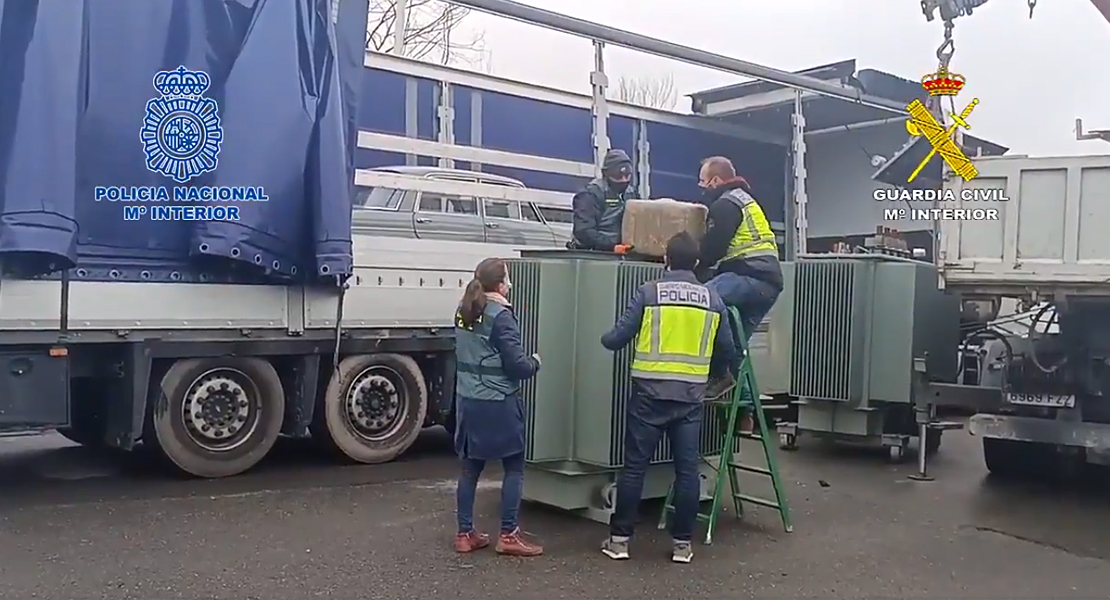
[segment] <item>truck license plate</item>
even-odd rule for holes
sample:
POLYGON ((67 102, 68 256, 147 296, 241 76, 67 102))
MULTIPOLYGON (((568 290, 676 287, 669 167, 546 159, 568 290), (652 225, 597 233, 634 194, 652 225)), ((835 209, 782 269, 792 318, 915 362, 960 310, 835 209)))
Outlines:
POLYGON ((1075 395, 1039 394, 1014 393, 1006 393, 1006 401, 1011 404, 1057 408, 1075 408, 1075 395))

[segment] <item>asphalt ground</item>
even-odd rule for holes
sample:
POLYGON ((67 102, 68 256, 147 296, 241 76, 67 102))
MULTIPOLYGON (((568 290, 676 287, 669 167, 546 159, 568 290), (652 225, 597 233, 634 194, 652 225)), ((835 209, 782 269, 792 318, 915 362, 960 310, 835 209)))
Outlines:
MULTIPOLYGON (((651 526, 657 509, 648 507, 629 562, 612 562, 597 552, 606 527, 536 506, 524 509, 524 526, 547 546, 544 558, 510 560, 487 551, 460 557, 452 552, 454 464, 445 434, 430 430, 402 461, 380 466, 336 466, 304 444, 285 443, 258 470, 226 481, 174 480, 141 455, 117 457, 66 445, 55 436, 0 440, 0 599, 304 599, 317 597, 386 600, 419 598, 626 599, 838 598, 1037 599, 1110 597, 1110 499, 1104 485, 1069 487, 1045 483, 1001 484, 986 476, 977 441, 963 432, 948 432, 932 470, 935 482, 911 482, 912 464, 889 465, 881 452, 831 448, 809 441, 781 461, 794 514, 795 533, 784 534, 774 512, 755 507, 740 522, 726 515, 711 546, 697 546, 693 565, 669 563, 669 540, 651 526)), ((480 522, 492 528, 497 521, 498 475, 492 472, 479 493, 480 522)))

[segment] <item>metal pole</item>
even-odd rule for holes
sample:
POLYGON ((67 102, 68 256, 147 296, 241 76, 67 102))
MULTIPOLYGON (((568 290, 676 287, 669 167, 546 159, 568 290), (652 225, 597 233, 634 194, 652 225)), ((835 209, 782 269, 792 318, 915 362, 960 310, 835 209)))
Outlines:
POLYGON ((934 479, 928 473, 928 466, 927 462, 928 458, 926 449, 929 430, 928 423, 921 423, 918 425, 919 431, 919 444, 917 460, 917 473, 910 476, 911 479, 919 481, 931 481, 934 479))
POLYGON ((854 88, 788 72, 626 31, 530 6, 511 0, 448 0, 454 3, 484 12, 634 50, 749 77, 889 111, 898 114, 906 114, 906 108, 900 103, 867 95, 854 88))
POLYGON ((1085 131, 1082 120, 1081 118, 1075 118, 1075 132, 1077 141, 1100 140, 1110 142, 1110 130, 1097 130, 1085 131))
MULTIPOLYGON (((437 107, 437 141, 443 144, 455 145, 454 126, 454 103, 453 98, 454 90, 452 85, 447 82, 440 82, 437 107)), ((437 164, 441 168, 454 168, 455 164, 453 159, 445 157, 440 157, 437 164)))
POLYGON ((809 138, 831 134, 855 131, 896 123, 906 122, 907 116, 897 116, 888 118, 836 126, 807 131, 805 135, 809 138))
POLYGON ((391 53, 400 56, 404 56, 405 44, 405 35, 407 31, 407 12, 408 0, 394 0, 395 20, 394 41, 391 53))
POLYGON ((651 197, 651 192, 650 181, 651 177, 650 160, 650 142, 648 136, 646 122, 640 119, 636 125, 636 160, 637 164, 636 191, 640 199, 647 199, 651 197))
POLYGON ((806 185, 807 172, 805 162, 806 156, 805 124, 803 94, 802 90, 796 90, 794 101, 794 112, 792 116, 793 132, 792 138, 794 163, 793 168, 793 232, 796 238, 793 248, 795 256, 787 258, 793 261, 798 254, 807 254, 808 222, 807 207, 808 199, 806 185))
POLYGON ((594 69, 590 75, 592 94, 591 111, 593 119, 593 142, 595 153, 595 177, 601 177, 603 160, 610 147, 610 141, 607 133, 608 117, 607 94, 608 79, 605 73, 604 52, 604 46, 602 42, 594 41, 594 69))

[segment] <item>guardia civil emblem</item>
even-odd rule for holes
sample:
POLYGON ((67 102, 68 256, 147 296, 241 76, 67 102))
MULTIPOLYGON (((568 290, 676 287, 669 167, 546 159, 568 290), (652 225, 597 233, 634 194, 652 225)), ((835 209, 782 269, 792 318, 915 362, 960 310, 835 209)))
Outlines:
POLYGON ((147 168, 153 172, 160 173, 179 183, 185 183, 198 176, 216 169, 223 135, 216 100, 202 96, 210 85, 211 79, 205 72, 187 70, 183 65, 174 70, 158 72, 153 79, 153 86, 161 95, 148 101, 140 137, 144 147, 147 168))

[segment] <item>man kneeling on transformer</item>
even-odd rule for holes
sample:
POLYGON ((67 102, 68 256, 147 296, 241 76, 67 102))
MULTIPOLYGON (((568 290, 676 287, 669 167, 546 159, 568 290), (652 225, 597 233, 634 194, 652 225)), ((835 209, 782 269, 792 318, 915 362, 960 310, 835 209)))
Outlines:
MULTIPOLYGON (((719 295, 726 305, 737 308, 741 316, 744 339, 750 340, 757 327, 771 310, 783 288, 783 276, 775 236, 765 215, 746 180, 738 176, 731 161, 724 157, 716 156, 703 160, 699 176, 699 184, 704 194, 703 203, 709 208, 707 232, 702 242, 698 269, 699 279, 719 295)), ((730 373, 728 377, 715 377, 707 393, 708 398, 716 398, 730 390, 734 383, 730 373)), ((750 419, 746 419, 742 429, 750 429, 750 419)))
POLYGON ((632 390, 626 413, 623 466, 617 483, 616 504, 610 523, 610 536, 601 548, 604 554, 617 561, 629 558, 628 548, 642 496, 645 473, 664 431, 669 438, 675 472, 672 560, 687 564, 693 557, 691 542, 700 500, 699 453, 703 403, 712 365, 730 369, 736 368, 736 348, 721 297, 697 281, 693 272, 698 260, 698 244, 688 233, 680 233, 671 238, 666 246, 664 260, 667 271, 663 278, 641 285, 613 329, 602 336, 601 343, 607 350, 618 351, 636 340, 631 368, 632 390))

